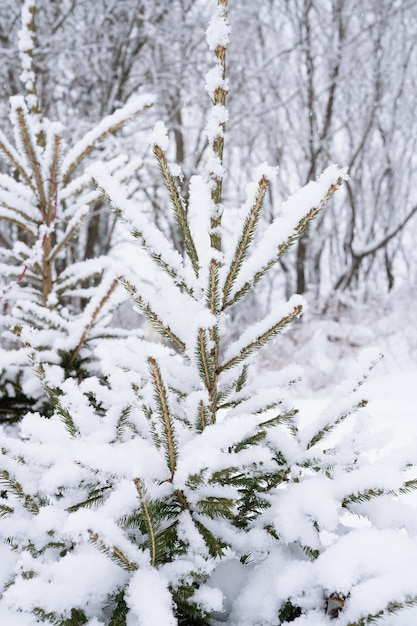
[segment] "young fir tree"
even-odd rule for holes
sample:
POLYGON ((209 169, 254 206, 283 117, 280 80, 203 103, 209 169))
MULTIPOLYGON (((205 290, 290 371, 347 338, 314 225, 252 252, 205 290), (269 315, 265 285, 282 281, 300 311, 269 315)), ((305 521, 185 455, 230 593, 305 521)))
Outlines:
MULTIPOLYGON (((92 186, 90 176, 83 171, 84 160, 104 139, 152 104, 152 98, 147 96, 137 98, 122 109, 106 118, 72 146, 65 145, 64 130, 59 123, 52 123, 41 114, 37 94, 37 79, 33 66, 35 23, 35 0, 26 0, 23 5, 19 47, 23 71, 21 77, 27 94, 11 98, 11 120, 14 136, 14 145, 0 132, 0 151, 5 167, 0 176, 0 225, 2 232, 0 251, 0 268, 4 283, 0 287, 0 304, 4 313, 2 323, 3 329, 12 326, 16 335, 20 335, 21 328, 30 328, 31 342, 45 366, 49 364, 55 370, 56 382, 70 375, 83 377, 86 370, 98 372, 91 348, 99 337, 121 334, 108 328, 109 314, 120 301, 122 295, 112 296, 118 286, 107 257, 84 260, 83 248, 86 244, 82 223, 92 210, 98 210, 101 202, 99 194, 92 186)), ((0 350, 0 418, 17 418, 44 395, 28 366, 27 355, 18 346, 9 332, 3 335, 6 346, 0 350)), ((128 160, 122 156, 112 159, 108 165, 118 180, 123 180, 132 175, 138 165, 138 159, 128 160)))
POLYGON ((227 342, 230 307, 244 305, 245 297, 274 266, 342 183, 346 173, 334 165, 281 205, 280 216, 255 241, 263 200, 275 170, 265 164, 257 169, 232 237, 227 242, 222 217, 223 147, 226 118, 225 54, 229 36, 226 0, 220 0, 206 36, 217 61, 206 82, 213 104, 207 130, 210 147, 209 175, 193 177, 187 202, 182 195, 167 159, 168 140, 164 125, 158 124, 150 138, 184 242, 184 258, 127 197, 122 186, 105 166, 95 166, 92 175, 108 202, 130 227, 140 246, 138 273, 128 272, 120 277, 136 304, 165 340, 161 345, 132 338, 112 350, 103 343, 98 349, 107 384, 93 376, 67 378, 57 390, 42 362, 42 353, 27 340, 27 349, 55 409, 51 418, 29 412, 20 424, 21 438, 2 435, 1 477, 3 485, 0 526, 3 593, 0 600, 0 622, 27 626, 43 622, 66 626, 164 626, 225 623, 242 626, 294 624, 360 626, 382 619, 393 626, 415 621, 417 558, 415 510, 394 498, 416 487, 412 448, 388 460, 366 453, 370 443, 354 414, 364 405, 361 387, 366 376, 359 375, 350 392, 331 404, 317 421, 300 420, 286 389, 300 375, 296 367, 258 375, 252 364, 256 353, 300 316, 304 301, 298 296, 274 307, 268 316, 242 331, 238 340, 227 342))

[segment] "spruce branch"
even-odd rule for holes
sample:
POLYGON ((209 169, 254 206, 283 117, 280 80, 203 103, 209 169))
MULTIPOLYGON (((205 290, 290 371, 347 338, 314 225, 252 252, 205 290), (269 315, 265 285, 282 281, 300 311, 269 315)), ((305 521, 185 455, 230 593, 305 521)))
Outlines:
POLYGON ((38 620, 42 620, 42 622, 48 622, 55 626, 63 626, 63 622, 57 617, 55 613, 51 612, 44 611, 41 607, 35 607, 32 609, 32 613, 38 620))
POLYGON ((207 331, 201 327, 198 331, 198 338, 196 350, 196 355, 200 377, 206 388, 210 393, 213 388, 215 381, 215 370, 211 355, 208 348, 207 331))
POLYGON ((97 487, 93 489, 89 492, 88 497, 84 500, 68 507, 66 510, 71 513, 76 511, 82 508, 89 508, 101 504, 106 494, 113 486, 109 484, 102 487, 97 487))
POLYGON ((244 222, 243 229, 238 242, 230 268, 223 287, 223 306, 224 308, 235 280, 241 268, 250 246, 253 240, 254 235, 260 216, 263 203, 269 184, 269 180, 264 176, 258 181, 258 188, 254 204, 244 222))
POLYGON ((389 602, 385 608, 378 612, 373 614, 370 614, 356 622, 351 622, 346 626, 366 626, 370 624, 378 623, 382 620, 386 623, 386 618, 389 618, 390 615, 394 615, 401 611, 417 606, 417 596, 409 596, 405 600, 389 602))
POLYGON ((414 491, 417 489, 417 479, 411 479, 413 480, 405 481, 399 489, 394 491, 389 491, 388 494, 397 496, 400 495, 405 495, 414 491))
POLYGON ((202 432, 205 429, 209 422, 210 417, 209 419, 208 411, 203 401, 200 401, 198 407, 198 417, 197 424, 198 430, 202 432))
POLYGON ((119 218, 130 226, 131 233, 140 243, 142 247, 150 258, 167 274, 172 278, 176 285, 182 289, 193 298, 193 292, 181 272, 183 268, 183 261, 177 252, 170 247, 164 236, 156 229, 154 225, 148 222, 144 216, 140 216, 141 227, 131 226, 130 219, 125 216, 122 209, 120 208, 120 204, 125 204, 129 208, 131 203, 116 180, 111 178, 108 172, 106 177, 103 176, 102 168, 97 168, 91 169, 93 175, 92 182, 103 197, 109 206, 119 218), (176 263, 177 267, 173 264, 176 263))
POLYGON ((356 403, 349 409, 341 413, 337 418, 330 422, 330 421, 313 436, 310 440, 307 445, 307 450, 311 449, 315 445, 319 442, 327 435, 334 431, 338 426, 350 416, 359 410, 367 405, 367 400, 363 399, 356 403))
POLYGON ((251 448, 256 445, 262 442, 265 438, 267 434, 265 430, 261 430, 255 434, 242 440, 242 441, 238 443, 233 446, 233 451, 237 453, 244 449, 249 447, 251 448))
POLYGON ((236 378, 235 387, 236 393, 240 393, 247 383, 248 375, 248 371, 249 369, 248 364, 244 364, 240 373, 237 379, 236 378))
POLYGON ((6 517, 6 516, 11 514, 14 513, 14 509, 11 507, 2 504, 1 506, 0 504, 0 518, 2 517, 6 517))
POLYGON ((59 617, 54 613, 45 611, 40 607, 36 607, 32 609, 32 613, 37 619, 38 624, 40 619, 43 622, 47 621, 54 626, 84 626, 89 621, 84 612, 84 611, 76 608, 72 608, 70 613, 70 617, 67 618, 59 617))
POLYGON ((342 499, 342 507, 348 509, 350 504, 361 504, 365 502, 368 502, 383 495, 388 492, 381 488, 371 489, 371 488, 364 491, 351 494, 342 499))
POLYGON ((303 551, 310 560, 316 560, 320 555, 320 551, 317 549, 311 548, 311 546, 305 545, 302 546, 303 551))
MULTIPOLYGON (((43 306, 35 304, 28 304, 24 301, 20 301, 17 306, 17 307, 25 316, 27 322, 34 328, 47 328, 60 331, 64 330, 64 324, 63 319, 53 315, 53 311, 43 306)), ((13 329, 14 334, 18 337, 20 337, 22 328, 20 325, 16 325, 13 329)), ((39 361, 35 357, 33 351, 29 356, 30 361, 35 365, 39 365, 39 361)), ((24 348, 31 348, 29 343, 25 341, 24 348)))
POLYGON ((54 144, 51 165, 48 172, 50 176, 49 181, 49 191, 48 195, 49 199, 49 213, 47 217, 48 223, 55 219, 57 214, 58 200, 58 177, 60 157, 60 152, 61 136, 55 133, 53 142, 54 144))
POLYGON ((150 551, 151 559, 151 565, 154 566, 156 562, 156 534, 153 526, 152 519, 150 515, 145 496, 141 481, 139 478, 134 479, 134 483, 138 493, 147 528, 148 534, 150 551))
POLYGON ((113 611, 110 619, 109 626, 126 626, 126 619, 129 611, 125 599, 125 593, 123 589, 116 594, 114 600, 116 605, 113 611))
POLYGON ((401 495, 405 495, 415 491, 417 488, 417 478, 409 481, 405 481, 401 486, 396 489, 371 488, 364 491, 351 494, 345 497, 342 502, 342 507, 348 508, 351 503, 359 504, 370 501, 383 495, 395 498, 397 498, 401 495))
POLYGON ((319 214, 335 191, 337 191, 343 183, 344 178, 341 175, 328 189, 318 204, 310 209, 298 223, 291 235, 282 243, 278 247, 275 255, 271 258, 245 282, 237 291, 224 301, 223 308, 228 307, 240 300, 245 294, 252 290, 255 285, 276 265, 289 249, 300 237, 305 231, 313 219, 319 214))
POLYGON ((168 402, 168 397, 166 388, 163 382, 161 372, 156 360, 152 357, 148 357, 148 362, 150 366, 150 370, 153 381, 155 393, 155 398, 158 408, 159 416, 162 422, 164 431, 164 437, 163 442, 166 452, 166 457, 172 480, 175 472, 177 460, 177 454, 173 422, 168 402))
POLYGON ((71 227, 68 230, 61 241, 51 249, 48 259, 51 263, 56 259, 59 254, 68 244, 80 228, 81 223, 83 222, 87 215, 87 213, 78 216, 75 224, 71 227))
POLYGON ((105 294, 101 299, 98 305, 94 311, 92 316, 89 322, 85 327, 81 338, 73 352, 68 363, 67 368, 71 369, 81 349, 85 343, 89 332, 91 328, 94 324, 103 308, 110 299, 118 284, 118 280, 114 279, 110 286, 107 290, 105 294))
POLYGON ((58 626, 83 626, 88 623, 88 619, 85 614, 84 611, 77 608, 72 608, 70 617, 63 622, 58 626))
MULTIPOLYGON (((36 237, 36 232, 29 227, 27 221, 22 222, 15 217, 9 216, 4 212, 4 204, 2 214, 0 217, 0 221, 6 222, 10 224, 14 225, 24 233, 32 237, 36 237)), ((14 209, 9 209, 17 214, 20 214, 25 220, 25 216, 20 212, 14 209)), ((30 224, 31 219, 28 219, 30 224)), ((8 208, 10 207, 5 207, 8 208)))
POLYGON ((88 533, 90 537, 91 542, 98 546, 99 550, 108 556, 122 568, 126 571, 131 572, 136 571, 138 568, 137 564, 129 560, 127 556, 120 549, 115 546, 110 547, 100 538, 99 534, 94 532, 90 529, 88 529, 88 533))
POLYGON ((220 312, 220 299, 219 276, 219 269, 220 265, 217 259, 213 258, 210 263, 209 274, 209 283, 206 300, 207 307, 209 308, 211 313, 215 315, 220 312))
POLYGON ((214 496, 209 496, 198 501, 196 505, 199 512, 211 519, 214 519, 219 517, 229 519, 233 519, 235 506, 235 501, 229 498, 214 496))
MULTIPOLYGON (((294 435, 297 431, 296 427, 292 428, 293 419, 298 413, 298 409, 291 409, 266 420, 260 423, 259 426, 269 428, 281 424, 289 425, 291 431, 294 435)), ((271 403, 271 406, 266 406, 262 409, 259 410, 255 413, 260 414, 270 410, 274 409, 282 403, 278 401, 275 403, 271 403)))
POLYGON ((218 393, 217 400, 217 410, 222 409, 228 409, 236 407, 250 398, 251 395, 243 394, 243 390, 247 383, 248 374, 249 368, 248 363, 244 363, 238 376, 227 385, 223 385, 220 393, 218 393))
MULTIPOLYGON (((36 353, 27 342, 23 345, 26 349, 30 349, 28 356, 33 368, 48 396, 53 407, 61 419, 70 436, 75 437, 79 435, 79 431, 69 410, 63 406, 60 399, 63 392, 58 387, 53 387, 48 383, 44 367, 38 360, 36 353)), ((20 330, 17 326, 16 332, 20 332, 20 330)))
POLYGON ((42 240, 42 262, 41 266, 42 284, 42 302, 45 307, 48 305, 48 300, 53 288, 54 281, 53 276, 53 270, 51 261, 49 259, 52 247, 51 233, 48 229, 45 233, 42 240))
POLYGON ((19 482, 13 478, 11 478, 9 472, 6 470, 0 470, 0 483, 4 486, 6 490, 13 494, 20 500, 21 500, 23 505, 26 510, 35 515, 39 513, 39 507, 35 500, 29 495, 24 492, 23 488, 19 482))
MULTIPOLYGON (((211 375, 208 379, 205 375, 205 380, 209 382, 209 386, 205 385, 209 393, 210 403, 211 424, 214 424, 216 420, 218 399, 218 366, 220 346, 220 341, 218 325, 216 324, 209 329, 209 334, 211 346, 209 354, 206 352, 208 358, 207 363, 210 366, 208 371, 211 375), (211 376, 211 382, 208 380, 211 376)), ((218 318, 220 313, 219 263, 217 259, 213 257, 210 262, 209 275, 209 283, 206 300, 206 305, 212 314, 218 318)), ((205 353, 201 353, 202 358, 205 353)))
POLYGON ((250 399, 249 396, 236 396, 226 402, 225 399, 230 391, 228 388, 226 391, 219 395, 218 400, 218 410, 223 410, 228 409, 235 408, 239 406, 246 401, 250 399))
POLYGON ((209 626, 213 622, 210 618, 210 613, 203 609, 201 605, 195 600, 194 595, 198 587, 205 582, 206 577, 200 573, 196 572, 191 572, 182 582, 171 589, 172 598, 176 609, 176 614, 178 617, 178 624, 184 625, 205 626, 209 626))
POLYGON ((130 294, 135 302, 140 308, 154 329, 163 337, 167 339, 174 344, 174 345, 180 352, 184 352, 186 345, 169 327, 165 325, 157 314, 138 292, 135 286, 130 283, 128 279, 123 276, 119 276, 118 278, 130 294))
POLYGON ((116 426, 116 436, 115 441, 122 441, 124 435, 128 428, 132 428, 131 422, 129 420, 131 414, 132 406, 127 406, 122 410, 116 426))
POLYGON ((219 369, 219 373, 230 369, 234 366, 242 361, 246 358, 260 349, 280 333, 291 323, 300 316, 303 308, 301 304, 298 304, 293 307, 293 311, 282 318, 254 340, 241 348, 238 354, 226 361, 219 369))
POLYGON ((157 160, 167 189, 169 194, 175 217, 181 233, 185 250, 189 258, 193 268, 195 276, 198 277, 199 271, 199 262, 198 255, 188 223, 186 207, 180 193, 176 183, 168 165, 165 154, 161 147, 154 143, 153 148, 154 154, 157 160))
POLYGON ((63 163, 63 174, 62 178, 65 185, 68 182, 73 172, 80 164, 96 147, 100 143, 107 137, 115 133, 121 128, 125 126, 129 121, 134 119, 153 105, 153 97, 149 96, 142 96, 103 119, 96 127, 91 130, 70 150, 63 163))
POLYGON ((131 231, 132 235, 140 241, 143 248, 151 259, 167 274, 172 278, 176 286, 177 286, 193 298, 193 290, 185 280, 172 265, 164 258, 162 253, 156 253, 149 244, 148 244, 141 231, 135 229, 131 231))
POLYGON ((70 411, 63 406, 60 400, 61 390, 56 388, 52 388, 43 381, 44 387, 49 395, 52 404, 62 421, 70 436, 74 438, 79 435, 79 430, 75 423, 70 411))
POLYGON ((36 152, 36 140, 35 142, 26 119, 27 111, 22 106, 18 106, 14 112, 17 117, 17 127, 19 131, 26 154, 28 158, 35 178, 37 191, 39 199, 39 209, 45 223, 49 223, 46 211, 46 200, 42 177, 41 169, 36 152))
POLYGON ((0 150, 4 153, 11 165, 15 168, 29 188, 34 194, 36 191, 36 187, 32 181, 30 175, 26 171, 25 165, 23 163, 19 154, 11 144, 5 136, 1 130, 0 132, 0 150))
POLYGON ((228 544, 217 538, 214 535, 199 519, 193 518, 193 521, 195 525, 203 539, 206 546, 209 552, 210 556, 215 557, 220 557, 224 556, 225 550, 228 546, 228 544))

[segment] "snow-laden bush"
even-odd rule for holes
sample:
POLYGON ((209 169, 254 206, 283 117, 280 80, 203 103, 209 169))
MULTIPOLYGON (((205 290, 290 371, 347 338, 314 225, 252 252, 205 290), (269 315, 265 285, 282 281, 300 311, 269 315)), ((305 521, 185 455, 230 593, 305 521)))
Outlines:
POLYGON ((151 343, 134 337, 95 349, 106 377, 69 378, 56 384, 38 346, 31 346, 30 333, 24 331, 27 352, 50 400, 52 414, 28 413, 21 422, 19 437, 1 434, 1 576, 0 623, 30 626, 43 621, 64 626, 158 626, 225 623, 235 626, 295 624, 360 626, 384 617, 390 625, 411 624, 415 618, 417 555, 415 512, 396 497, 416 487, 412 448, 388 459, 377 455, 364 418, 355 415, 365 404, 361 387, 374 358, 316 421, 296 413, 288 389, 301 373, 291 364, 282 371, 257 374, 252 362, 260 350, 299 317, 305 304, 299 295, 273 305, 271 312, 229 341, 233 307, 245 307, 245 299, 306 228, 347 175, 334 165, 282 204, 279 217, 256 238, 261 208, 275 169, 264 164, 257 169, 232 231, 226 239, 222 215, 223 148, 226 112, 225 54, 229 35, 225 0, 220 0, 207 34, 217 62, 206 81, 214 106, 206 129, 211 150, 207 175, 192 178, 187 201, 183 198, 167 157, 169 147, 166 129, 160 122, 150 137, 184 244, 184 258, 127 197, 122 186, 103 164, 91 169, 97 187, 129 227, 140 247, 137 271, 127 270, 119 277, 142 312, 164 339, 164 343, 151 343))

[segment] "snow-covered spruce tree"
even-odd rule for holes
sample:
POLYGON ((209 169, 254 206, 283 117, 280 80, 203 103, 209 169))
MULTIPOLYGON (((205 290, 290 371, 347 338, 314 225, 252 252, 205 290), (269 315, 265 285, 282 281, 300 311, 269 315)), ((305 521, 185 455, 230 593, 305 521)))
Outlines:
MULTIPOLYGON (((72 146, 65 143, 65 131, 59 123, 52 123, 40 113, 37 95, 37 81, 33 66, 35 0, 26 0, 23 5, 19 45, 23 70, 21 77, 27 94, 11 98, 11 120, 14 136, 14 145, 0 132, 0 152, 5 166, 0 176, 0 227, 2 231, 0 251, 0 266, 3 282, 0 286, 0 305, 4 311, 0 330, 13 326, 16 335, 30 331, 30 341, 44 364, 53 366, 57 380, 70 376, 83 377, 87 368, 97 371, 97 363, 92 367, 93 354, 89 343, 100 337, 118 334, 108 329, 109 312, 121 301, 122 293, 105 257, 85 260, 82 249, 86 244, 82 228, 83 221, 92 210, 98 210, 102 202, 83 166, 86 157, 108 136, 152 104, 152 98, 145 96, 139 97, 102 121, 72 146), (117 287, 119 295, 112 296, 117 287)), ((0 415, 4 418, 17 418, 44 394, 28 366, 27 354, 19 348, 10 331, 4 333, 3 338, 7 346, 0 350, 0 415)), ((131 176, 139 162, 121 156, 111 160, 108 167, 120 181, 131 176)))
POLYGON ((93 168, 93 177, 109 203, 130 227, 140 246, 140 276, 131 271, 120 277, 137 305, 166 341, 159 345, 132 338, 117 351, 103 344, 96 349, 107 375, 106 384, 94 377, 67 378, 57 390, 42 362, 42 353, 28 346, 31 358, 56 410, 48 420, 38 413, 28 413, 20 424, 20 439, 1 433, 3 501, 0 506, 1 576, 0 623, 32 626, 43 621, 62 626, 164 626, 225 623, 235 626, 324 625, 362 626, 382 618, 392 626, 415 622, 417 547, 415 540, 415 510, 394 497, 415 488, 415 451, 408 449, 389 459, 366 452, 373 447, 355 414, 364 404, 361 387, 366 376, 359 374, 356 382, 315 421, 298 417, 286 388, 300 376, 297 367, 258 375, 252 364, 257 351, 287 328, 302 312, 303 300, 297 296, 275 307, 266 318, 241 331, 239 340, 227 343, 230 307, 244 305, 245 297, 274 266, 342 183, 345 173, 334 165, 281 205, 280 216, 256 239, 260 212, 274 169, 264 164, 257 169, 231 236, 227 237, 222 214, 223 150, 226 114, 225 54, 229 35, 225 0, 220 0, 206 36, 217 60, 206 85, 214 101, 207 129, 210 146, 209 175, 192 178, 188 200, 183 199, 167 157, 168 142, 165 128, 159 123, 150 137, 184 242, 184 259, 126 196, 125 191, 104 165, 93 168))

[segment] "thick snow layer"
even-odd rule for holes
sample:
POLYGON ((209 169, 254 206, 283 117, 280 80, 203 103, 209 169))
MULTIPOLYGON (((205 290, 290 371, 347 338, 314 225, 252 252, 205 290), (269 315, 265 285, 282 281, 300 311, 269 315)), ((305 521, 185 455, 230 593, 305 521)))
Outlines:
POLYGON ((216 15, 211 19, 206 32, 207 42, 210 50, 214 51, 219 47, 226 47, 229 42, 230 27, 226 17, 222 14, 223 10, 221 6, 219 6, 216 15))
MULTIPOLYGON (((119 574, 117 566, 92 546, 81 553, 75 551, 56 562, 51 561, 45 568, 44 577, 28 578, 22 577, 6 590, 3 596, 7 606, 14 610, 23 609, 30 610, 38 605, 41 598, 47 611, 64 611, 69 606, 77 606, 77 604, 88 600, 92 606, 99 606, 112 586, 114 580, 119 574), (68 586, 68 580, 73 581, 68 586)), ((31 566, 36 572, 37 566, 35 561, 27 554, 27 568, 31 566)), ((24 618, 21 623, 22 625, 27 623, 24 618)))
POLYGON ((229 88, 228 78, 223 78, 223 72, 222 67, 218 64, 217 64, 207 72, 206 77, 206 85, 205 83, 206 90, 210 97, 210 98, 214 98, 214 95, 217 89, 223 89, 228 92, 229 88))
MULTIPOLYGON (((311 561, 293 552, 282 544, 269 543, 260 526, 247 534, 240 548, 244 554, 260 555, 261 560, 255 565, 243 566, 234 555, 215 569, 207 584, 201 587, 194 599, 200 606, 214 611, 216 619, 231 626, 275 625, 280 603, 291 597, 302 604, 307 614, 297 619, 294 624, 325 625, 329 619, 312 608, 320 604, 323 593, 350 593, 343 614, 343 625, 359 620, 365 606, 371 615, 394 598, 401 600, 414 593, 417 573, 417 545, 411 538, 415 530, 416 494, 403 495, 396 508, 382 506, 372 510, 373 529, 365 520, 346 516, 346 534, 337 531, 337 503, 343 495, 364 486, 355 482, 355 471, 333 481, 321 474, 314 474, 282 491, 279 506, 267 511, 279 535, 289 543, 298 539, 314 548, 319 542, 326 548, 317 560, 311 561), (323 529, 316 535, 307 515, 312 513, 323 529), (403 530, 387 528, 393 522, 403 530), (397 518, 386 518, 390 509, 397 518)), ((12 626, 31 626, 37 623, 27 615, 17 613, 18 607, 30 611, 41 595, 49 611, 59 611, 81 599, 89 605, 90 624, 100 626, 97 615, 106 593, 126 575, 94 546, 74 551, 59 561, 45 559, 39 570, 40 575, 32 579, 20 578, 5 592, 0 611, 0 622, 12 626), (69 587, 64 584, 69 577, 75 582, 69 587)), ((109 545, 116 545, 141 567, 130 579, 126 599, 130 609, 129 624, 176 624, 168 584, 169 567, 159 572, 148 567, 146 554, 131 550, 112 519, 118 514, 130 513, 136 496, 128 478, 101 509, 99 516, 94 509, 80 510, 70 518, 64 509, 51 520, 52 507, 46 507, 36 518, 36 531, 41 538, 51 528, 61 528, 69 537, 85 534, 90 527, 109 545)), ((374 372, 362 390, 368 399, 367 451, 364 446, 358 466, 367 468, 365 475, 373 486, 378 476, 384 485, 396 484, 396 469, 405 457, 415 462, 417 431, 415 395, 416 369, 380 375, 374 372), (391 463, 392 470, 383 469, 387 459, 391 463)), ((249 432, 255 416, 239 416, 206 428, 197 447, 194 441, 182 446, 182 460, 178 467, 176 487, 185 487, 180 475, 188 476, 190 468, 210 466, 219 469, 224 465, 218 446, 226 447, 249 432)), ((97 445, 89 444, 89 451, 76 440, 61 451, 62 463, 54 477, 47 468, 38 468, 44 475, 43 487, 57 488, 64 483, 70 467, 66 462, 74 453, 81 462, 80 468, 88 466, 89 455, 94 456, 102 471, 115 466, 128 476, 136 475, 124 463, 124 457, 134 457, 142 467, 133 468, 144 475, 146 466, 153 467, 151 474, 156 476, 156 460, 146 455, 145 444, 140 448, 123 444, 123 457, 113 450, 112 456, 101 457, 97 445)), ((61 426, 50 420, 47 433, 40 433, 41 423, 29 415, 23 423, 23 434, 42 441, 45 466, 60 446, 61 426)), ((329 403, 327 395, 308 398, 298 402, 301 414, 300 425, 310 425, 329 403)), ((206 551, 201 539, 194 531, 191 518, 185 513, 180 521, 184 536, 191 543, 195 558, 206 551)), ((4 547, 0 555, 0 579, 7 580, 15 565, 15 556, 4 547)), ((413 609, 393 617, 392 626, 410 626, 415 616, 413 609)), ((21 555, 20 568, 38 570, 37 561, 28 554, 21 555)), ((340 466, 343 466, 343 442, 351 433, 342 433, 340 466)), ((190 566, 185 562, 171 565, 180 568, 190 566)), ((16 439, 14 443, 17 452, 22 443, 16 439)))
POLYGON ((155 124, 151 133, 149 134, 148 139, 149 143, 153 146, 155 145, 160 147, 164 151, 168 150, 169 145, 168 132, 166 127, 163 121, 159 121, 155 124))
POLYGON ((155 569, 150 569, 136 572, 132 578, 128 588, 126 599, 129 606, 138 619, 139 626, 155 626, 157 623, 165 626, 174 626, 178 623, 174 616, 173 612, 171 596, 168 590, 168 581, 155 569))

